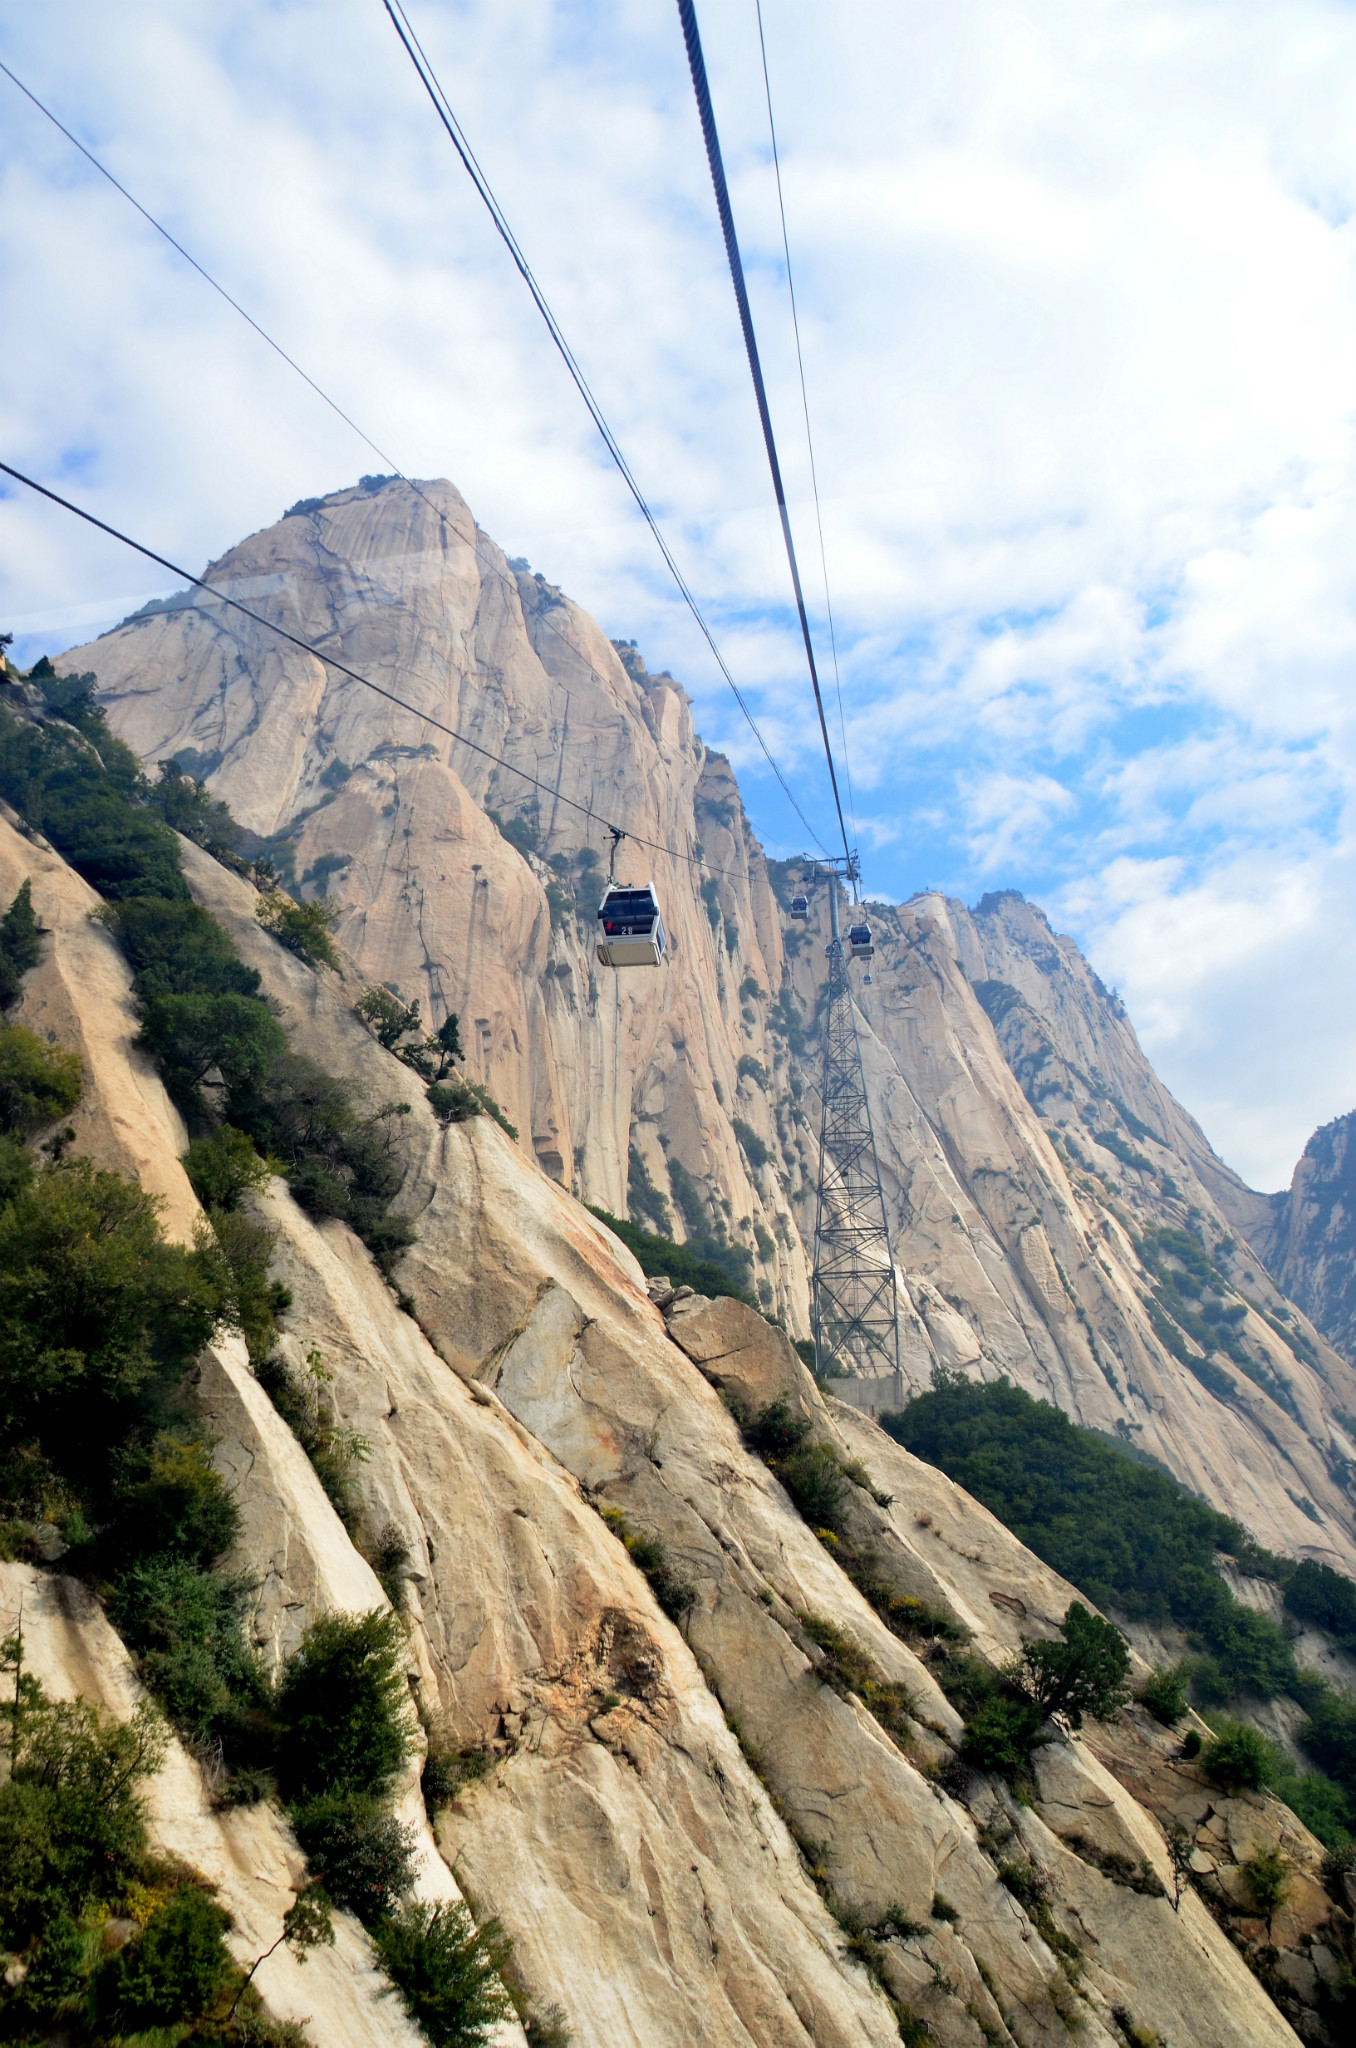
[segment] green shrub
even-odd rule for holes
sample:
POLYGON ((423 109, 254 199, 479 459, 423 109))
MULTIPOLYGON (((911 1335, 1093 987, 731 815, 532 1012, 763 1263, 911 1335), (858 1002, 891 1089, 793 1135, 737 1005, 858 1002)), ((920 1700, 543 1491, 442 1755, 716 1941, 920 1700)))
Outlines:
POLYGON ((646 1577, 662 1610, 676 1623, 680 1623, 696 1601, 696 1588, 677 1573, 670 1564, 665 1546, 656 1536, 631 1532, 621 1511, 604 1507, 601 1512, 604 1520, 622 1542, 632 1560, 646 1577))
MULTIPOLYGON (((285 1035, 260 993, 260 976, 240 961, 225 928, 192 900, 181 870, 179 842, 151 803, 179 814, 186 803, 210 841, 219 843, 228 835, 221 815, 195 786, 170 776, 152 793, 131 751, 114 739, 90 695, 92 676, 70 689, 59 679, 65 715, 84 738, 56 727, 37 728, 0 711, 0 792, 106 899, 105 917, 133 966, 135 995, 142 1010, 141 1043, 154 1057, 196 1137, 224 1119, 248 1134, 263 1155, 277 1155, 300 1197, 314 1214, 341 1216, 360 1234, 387 1276, 413 1234, 410 1225, 388 1213, 401 1176, 389 1125, 398 1104, 363 1117, 345 1086, 287 1052, 285 1035)), ((319 958, 328 946, 326 907, 274 897, 265 908, 286 941, 319 958)))
POLYGON ((1356 1641, 1356 1583, 1326 1565, 1310 1560, 1303 1560, 1286 1583, 1285 1606, 1296 1618, 1324 1630, 1346 1645, 1356 1641))
POLYGON ((1322 1771, 1283 1772, 1277 1774, 1273 1789, 1329 1851, 1350 1850, 1356 1835, 1356 1814, 1349 1794, 1322 1771))
POLYGON ((811 1431, 809 1418, 793 1416, 786 1397, 777 1397, 748 1422, 741 1424, 741 1432, 747 1445, 761 1456, 769 1460, 787 1456, 797 1451, 806 1443, 811 1431))
POLYGON ((237 994, 186 993, 153 996, 146 1002, 136 1043, 156 1061, 176 1102, 191 1115, 199 1102, 201 1085, 213 1071, 220 1074, 232 1098, 263 1078, 286 1051, 286 1035, 264 1004, 255 998, 237 994))
POLYGON ((361 1434, 343 1427, 328 1391, 333 1379, 317 1350, 309 1351, 304 1372, 292 1372, 279 1354, 271 1353, 257 1362, 255 1375, 305 1450, 324 1489, 350 1534, 356 1534, 359 1518, 358 1504, 354 1496, 354 1467, 370 1458, 370 1445, 361 1434))
POLYGON ((221 1304, 202 1259, 162 1239, 157 1199, 120 1177, 80 1158, 43 1171, 0 1212, 0 1447, 36 1442, 57 1469, 83 1483, 108 1482, 110 1449, 157 1399, 164 1400, 217 1322, 221 1304))
POLYGON ((432 1813, 456 1798, 464 1787, 481 1779, 489 1772, 494 1760, 491 1751, 484 1747, 462 1748, 450 1747, 431 1739, 422 1774, 422 1790, 427 1809, 432 1813))
POLYGON ((1168 1668, 1156 1666, 1141 1690, 1139 1698, 1156 1720, 1168 1728, 1180 1720, 1187 1707, 1187 1667, 1180 1663, 1168 1668))
POLYGON ((973 1767, 1012 1779, 1025 1773, 1047 1716, 1061 1712, 1077 1727, 1085 1714, 1109 1719, 1126 1700, 1129 1662, 1124 1640, 1111 1626, 1073 1601, 1061 1624, 1061 1642, 1031 1642, 1002 1672, 975 1656, 951 1649, 937 1671, 939 1683, 966 1723, 960 1755, 973 1767))
POLYGON ((413 1884, 416 1869, 414 1829, 398 1822, 377 1796, 356 1789, 326 1791, 293 1808, 292 1815, 299 1843, 307 1855, 311 1874, 335 1903, 354 1912, 367 1926, 376 1926, 392 1913, 413 1884))
POLYGON ((225 803, 213 798, 204 783, 187 773, 177 760, 170 759, 159 763, 159 781, 148 792, 148 803, 172 828, 219 858, 231 856, 244 836, 225 803))
POLYGON ((383 1270, 388 1272, 397 1252, 413 1239, 411 1225, 387 1213, 403 1177, 395 1142, 395 1126, 409 1105, 391 1103, 364 1117, 355 1106, 352 1088, 300 1054, 285 1052, 260 1076, 234 1086, 228 1103, 232 1120, 249 1133, 264 1152, 280 1160, 298 1202, 316 1217, 334 1216, 349 1222, 368 1243, 383 1270))
POLYGON ((330 935, 338 921, 338 912, 322 900, 298 902, 279 892, 264 897, 256 912, 260 924, 284 945, 312 966, 337 967, 339 961, 330 935))
POLYGON ((1292 1867, 1290 1860, 1276 1847, 1264 1847, 1257 1850, 1242 1862, 1240 1868, 1256 1911, 1266 1919, 1269 1937, 1274 1915, 1291 1891, 1290 1874, 1292 1867))
POLYGON ((86 1905, 117 1900, 145 1850, 146 1836, 141 1791, 143 1781, 158 1770, 163 1754, 163 1725, 149 1707, 139 1708, 130 1723, 117 1723, 83 1700, 51 1702, 30 1678, 18 1684, 21 1712, 15 1717, 12 1684, 9 1691, 11 1774, 0 1788, 0 1947, 17 1949, 42 1932, 54 1910, 80 1915, 86 1905))
POLYGON ((1198 1706, 1205 1708, 1221 1707, 1227 1704, 1232 1694, 1232 1688, 1228 1678, 1218 1661, 1213 1656, 1203 1656, 1191 1661, 1188 1666, 1189 1685, 1193 1699, 1198 1706))
POLYGON ((393 1609, 400 1612, 405 1605, 408 1585, 407 1570, 411 1560, 411 1553, 399 1525, 388 1519, 373 1542, 366 1541, 361 1545, 362 1553, 371 1565, 393 1609))
POLYGON ((404 1639, 396 1616, 385 1610, 358 1616, 334 1614, 313 1622, 284 1667, 277 1697, 280 1773, 287 1797, 302 1800, 333 1791, 379 1792, 389 1784, 411 1751, 408 1694, 401 1663, 404 1639))
POLYGON ((996 1694, 982 1702, 967 1720, 961 1750, 963 1759, 977 1769, 1010 1778, 1026 1769, 1043 1721, 1040 1711, 1031 1701, 996 1694))
POLYGON ((31 1184, 36 1170, 31 1156, 20 1139, 0 1135, 0 1209, 12 1201, 20 1192, 31 1184))
POLYGON ((1269 1785, 1277 1772, 1278 1761, 1274 1747, 1255 1729, 1238 1721, 1224 1721, 1201 1751, 1201 1763, 1208 1777, 1224 1791, 1244 1789, 1257 1790, 1269 1785))
POLYGON ((897 1741, 907 1741, 910 1733, 909 1723, 916 1712, 916 1702, 907 1685, 885 1679, 872 1658, 844 1631, 822 1617, 807 1613, 799 1618, 802 1627, 821 1653, 815 1676, 843 1696, 856 1695, 877 1720, 897 1741))
POLYGON ((248 1134, 224 1123, 207 1136, 193 1141, 182 1162, 196 1194, 205 1208, 233 1214, 246 1193, 264 1187, 269 1179, 269 1165, 259 1154, 248 1134))
POLYGON ((1129 1653, 1124 1639, 1112 1625, 1073 1601, 1060 1625, 1062 1642, 1034 1641, 1027 1643, 1021 1655, 1019 1683, 1045 1717, 1060 1713, 1077 1729, 1087 1714, 1098 1720, 1110 1720, 1129 1699, 1129 1653))
POLYGON ((697 1254, 692 1248, 638 1227, 635 1223, 614 1216, 600 1207, 586 1205, 633 1253, 647 1276, 666 1276, 675 1286, 689 1285, 698 1293, 709 1296, 731 1297, 754 1305, 746 1287, 723 1266, 697 1254))
POLYGON ((223 1938, 230 1919, 205 1891, 189 1884, 177 1890, 152 1916, 141 1933, 106 1964, 96 1980, 96 2001, 103 2027, 112 2034, 127 2035, 190 2021, 204 2015, 227 1984, 235 1969, 223 1938))
POLYGON ((32 905, 30 881, 25 880, 0 922, 0 1011, 7 1009, 18 999, 24 975, 37 965, 41 952, 40 931, 32 905))
POLYGON ((501 1107, 487 1089, 466 1077, 453 1075, 450 1079, 435 1082, 426 1091, 426 1100, 437 1118, 444 1126, 466 1121, 483 1114, 489 1116, 516 1142, 519 1135, 518 1129, 508 1119, 501 1107))
POLYGON ((134 971, 138 998, 144 1003, 171 995, 260 997, 261 979, 258 972, 241 961, 225 928, 207 911, 188 898, 181 882, 181 895, 137 897, 114 903, 100 913, 103 922, 115 933, 134 971))
POLYGON ((812 1528, 835 1531, 841 1528, 845 1517, 849 1482, 830 1446, 814 1443, 808 1443, 775 1463, 775 1470, 800 1514, 812 1528))
POLYGON ((396 1988, 404 2008, 434 2048, 472 2048, 488 2039, 513 2008, 501 1979, 512 1945, 494 1919, 478 1930, 466 1906, 456 1902, 433 1906, 411 1904, 376 1932, 378 1957, 396 1988))
POLYGON ((672 1212, 668 1202, 653 1178, 644 1155, 635 1144, 630 1144, 628 1157, 627 1207, 634 1224, 645 1221, 662 1236, 671 1236, 673 1224, 672 1212))
POLYGON ((1269 1697, 1295 1683, 1296 1669, 1290 1645, 1273 1622, 1237 1602, 1213 1565, 1216 1552, 1230 1553, 1252 1571, 1274 1576, 1279 1567, 1239 1525, 1189 1493, 1166 1473, 1073 1425, 1056 1409, 1004 1381, 982 1385, 949 1375, 898 1413, 881 1417, 883 1428, 914 1454, 939 1467, 997 1515, 1020 1540, 1098 1605, 1117 1609, 1131 1619, 1177 1623, 1200 1637, 1216 1657, 1229 1685, 1269 1697))
POLYGON ((718 1267, 742 1288, 748 1287, 753 1271, 753 1257, 747 1248, 730 1240, 720 1213, 717 1194, 707 1188, 671 1152, 666 1160, 671 1195, 685 1226, 686 1248, 693 1256, 718 1267))
POLYGON ((201 1569, 209 1567, 232 1545, 239 1527, 239 1512, 229 1490, 211 1464, 209 1447, 201 1438, 161 1434, 154 1442, 141 1472, 118 1488, 114 1529, 107 1548, 124 1564, 163 1553, 201 1569))
POLYGON ((1191 1728, 1183 1739, 1182 1754, 1186 1759, 1191 1760, 1200 1756, 1203 1744, 1203 1739, 1199 1731, 1191 1728))
POLYGON ((746 1121, 735 1116, 732 1120, 732 1128, 748 1163, 754 1171, 758 1171, 769 1164, 772 1158, 771 1150, 746 1121))
POLYGON ((355 1013, 365 1021, 381 1045, 387 1050, 394 1051, 402 1039, 421 1030, 420 1007, 418 1000, 407 1006, 400 997, 384 986, 371 986, 354 1006, 355 1013))
POLYGON ((210 1208, 205 1222, 199 1222, 195 1243, 199 1254, 212 1269, 221 1303, 223 1321, 243 1335, 252 1361, 257 1363, 273 1349, 278 1315, 292 1302, 289 1289, 269 1277, 278 1232, 273 1227, 239 1210, 210 1208))
POLYGON ((35 1033, 21 1026, 0 1024, 0 1134, 23 1136, 68 1115, 80 1101, 83 1090, 82 1067, 77 1055, 46 1045, 35 1033))
POLYGON ((110 1602, 110 1616, 139 1662, 140 1673, 174 1723, 193 1737, 219 1739, 228 1762, 257 1754, 268 1745, 263 1721, 269 1693, 257 1660, 245 1641, 243 1619, 252 1588, 248 1579, 214 1576, 183 1559, 153 1557, 117 1575, 110 1602))
POLYGON ((87 1993, 87 1935, 78 1922, 69 1912, 56 1911, 35 1945, 25 1954, 26 1974, 11 2001, 0 1992, 0 2012, 9 2023, 5 2030, 23 2032, 36 2021, 34 2031, 43 2037, 56 2031, 60 2021, 77 2021, 87 1993))
POLYGON ((529 2048, 571 2048, 573 2037, 562 2008, 556 2003, 537 2012, 524 2015, 523 2024, 529 2048))
POLYGON ((164 822, 141 806, 146 785, 134 753, 110 734, 103 716, 84 690, 64 710, 84 738, 58 728, 34 726, 0 712, 0 793, 103 897, 117 901, 134 894, 187 900, 188 892, 180 874, 178 841, 164 822))
POLYGON ((1313 1760, 1351 1796, 1356 1797, 1356 1701, 1349 1695, 1326 1688, 1310 1703, 1309 1716, 1300 1733, 1300 1741, 1313 1760))

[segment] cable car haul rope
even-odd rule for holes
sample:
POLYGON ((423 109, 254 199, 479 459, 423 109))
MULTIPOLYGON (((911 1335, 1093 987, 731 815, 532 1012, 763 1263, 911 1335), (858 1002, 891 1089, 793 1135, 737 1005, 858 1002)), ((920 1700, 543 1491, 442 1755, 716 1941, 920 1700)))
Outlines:
MULTIPOLYGON (((857 888, 860 864, 849 841, 797 557, 693 0, 676 0, 777 505, 844 854, 809 863, 805 881, 829 881, 830 931, 812 1318, 818 1370, 842 1360, 854 1370, 891 1369, 901 1398, 895 1275, 846 963, 853 958, 869 963, 875 950, 870 926, 859 911, 843 945, 838 916, 838 874, 857 888)), ((823 848, 782 774, 518 244, 399 0, 382 0, 396 33, 525 283, 588 410, 786 797, 822 854, 823 848)), ((338 673, 592 821, 594 809, 505 759, 233 596, 185 569, 5 462, 1 472, 338 673)), ((701 855, 672 848, 601 819, 613 837, 607 887, 597 912, 597 958, 614 969, 662 964, 668 943, 654 884, 617 881, 617 853, 624 839, 719 875, 701 855)), ((421 497, 425 495, 311 377, 5 66, 0 69, 292 369, 421 497)), ((800 892, 789 903, 791 920, 809 923, 809 897, 800 892)), ((759 28, 770 125, 772 112, 760 8, 759 28)), ((802 397, 809 440, 809 413, 796 319, 802 397)), ((782 208, 783 240, 790 280, 790 254, 782 208)))

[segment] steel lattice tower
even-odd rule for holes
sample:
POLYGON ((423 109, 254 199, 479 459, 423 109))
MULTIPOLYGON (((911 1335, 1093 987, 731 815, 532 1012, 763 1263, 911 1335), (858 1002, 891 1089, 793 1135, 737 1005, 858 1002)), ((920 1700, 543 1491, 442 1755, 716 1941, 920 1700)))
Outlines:
POLYGON ((817 1375, 824 1377, 835 1365, 841 1375, 875 1377, 887 1372, 899 1376, 898 1306, 895 1274, 845 952, 839 926, 837 875, 829 872, 830 916, 829 970, 824 1032, 820 1145, 814 1248, 812 1319, 817 1375))

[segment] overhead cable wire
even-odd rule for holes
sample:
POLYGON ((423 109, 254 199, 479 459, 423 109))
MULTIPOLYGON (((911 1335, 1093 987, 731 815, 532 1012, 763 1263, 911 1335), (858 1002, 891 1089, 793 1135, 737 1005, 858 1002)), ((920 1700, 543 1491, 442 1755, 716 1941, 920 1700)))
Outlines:
MULTIPOLYGON (((44 117, 63 135, 131 206, 252 329, 255 333, 369 449, 425 503, 444 526, 448 516, 392 458, 164 226, 156 219, 94 154, 88 149, 2 60, 0 69, 44 117)), ((537 623, 577 655, 582 652, 546 619, 539 617, 537 623)), ((491 563, 490 568, 508 587, 508 579, 491 563)))
POLYGON ((854 865, 843 809, 778 455, 738 243, 693 0, 677 0, 717 206, 775 493, 844 851, 850 873, 854 865))
POLYGON ((91 165, 190 266, 316 394, 370 448, 394 469, 396 465, 319 384, 307 372, 135 197, 99 159, 86 147, 7 65, 0 61, 0 70, 91 165))
POLYGON ((762 0, 755 0, 756 13, 771 145, 804 419, 821 563, 845 776, 854 841, 857 833, 854 796, 846 732, 834 617, 832 607, 815 455, 785 207, 762 12, 762 0))
MULTIPOLYGON (((68 141, 83 157, 247 324, 284 363, 288 365, 345 425, 434 511, 445 524, 446 516, 392 458, 246 309, 108 169, 1 59, 0 70, 68 141)), ((607 445, 655 535, 678 587, 713 653, 719 667, 791 807, 817 845, 822 846, 791 791, 725 661, 656 524, 588 391, 581 383, 581 388, 607 445)), ((577 384, 582 378, 544 302, 497 208, 497 204, 477 165, 471 173, 538 302, 577 384)), ((457 126, 449 105, 445 112, 435 97, 434 103, 445 125, 457 126)), ((580 652, 546 621, 540 622, 575 653, 580 652)), ((442 90, 430 68, 431 87, 425 78, 426 90, 442 90)), ((452 136, 460 151, 459 129, 452 136)), ((405 40, 399 21, 395 23, 399 35, 405 40)), ((410 53, 419 70, 419 61, 410 53)), ((411 28, 410 35, 419 49, 411 28)))
POLYGON ((220 588, 195 575, 11 465, 0 460, 0 472, 14 480, 279 637, 490 762, 515 775, 539 791, 640 846, 729 880, 738 878, 734 871, 717 868, 700 856, 649 839, 631 829, 618 827, 594 808, 560 792, 551 785, 486 748, 418 706, 414 705, 220 588))
POLYGON ((399 0, 382 2, 410 61, 527 288, 608 452, 648 526, 681 595, 704 638, 790 805, 822 852, 822 844, 791 791, 737 683, 647 501, 469 143, 442 86, 399 0))

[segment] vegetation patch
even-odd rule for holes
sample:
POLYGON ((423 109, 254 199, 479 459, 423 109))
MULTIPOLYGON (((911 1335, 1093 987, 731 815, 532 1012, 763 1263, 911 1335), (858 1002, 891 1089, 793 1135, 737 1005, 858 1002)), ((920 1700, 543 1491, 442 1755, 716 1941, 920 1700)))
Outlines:
MULTIPOLYGON (((464 1915, 420 1914, 410 1907, 413 1837, 390 1813, 390 1787, 409 1754, 411 1730, 400 1624, 391 1612, 317 1620, 271 1688, 244 1637, 248 1583, 219 1571, 239 1519, 187 1397, 187 1367, 217 1326, 235 1324, 265 1366, 286 1292, 267 1280, 273 1234, 246 1214, 242 1199, 280 1161, 313 1213, 347 1213, 388 1261, 402 1240, 385 1212, 394 1185, 386 1112, 362 1119, 342 1085, 288 1052, 272 1014, 221 927, 189 899, 174 840, 129 752, 110 739, 84 680, 62 702, 71 726, 28 727, 0 712, 0 791, 111 899, 108 917, 132 963, 144 1037, 186 1111, 193 1140, 186 1163, 212 1220, 191 1250, 165 1242, 155 1197, 57 1146, 35 1162, 23 1139, 79 1098, 79 1062, 19 1044, 0 1153, 0 1530, 11 1550, 45 1522, 69 1545, 64 1568, 83 1571, 105 1598, 146 1682, 231 1801, 267 1796, 277 1782, 327 1887, 309 1884, 287 1916, 282 1938, 300 1954, 329 1937, 328 1898, 354 1906, 391 1951, 392 1982, 431 2040, 479 2042, 507 2009, 497 1981, 503 1938, 464 1915)), ((20 2040, 130 2038, 299 2047, 300 2028, 271 2026, 223 1941, 230 1920, 195 1874, 149 1857, 140 1788, 163 1754, 163 1725, 149 1706, 120 1726, 82 1701, 50 1703, 25 1669, 19 1637, 0 1647, 8 1738, 0 1794, 0 1946, 18 1965, 0 1973, 0 2034, 20 2040), (112 1925, 135 1931, 109 1944, 112 1925)), ((314 1353, 294 1399, 317 1466, 358 1456, 324 1406, 325 1371, 314 1353)), ((29 896, 0 921, 0 988, 11 999, 41 950, 29 896)), ((173 802, 203 809, 203 792, 166 777, 173 802)))
MULTIPOLYGON (((1178 1624, 1201 1653, 1171 1671, 1156 1672, 1141 1697, 1166 1726, 1184 1712, 1188 1687, 1203 1707, 1222 1706, 1238 1693, 1266 1699, 1287 1692, 1307 1709, 1299 1740, 1319 1769, 1299 1774, 1260 1736, 1263 1778, 1331 1850, 1344 1850, 1356 1832, 1356 1701, 1297 1666, 1289 1639, 1271 1620, 1236 1600, 1214 1565, 1216 1553, 1231 1555, 1246 1573, 1279 1581, 1295 1617, 1348 1638, 1356 1621, 1356 1587, 1328 1567, 1279 1558, 1262 1549, 1238 1524, 1187 1492, 1171 1476, 1071 1423, 1057 1410, 1005 1382, 981 1386, 942 1372, 931 1390, 881 1422, 896 1441, 946 1472, 998 1516, 1021 1541, 1098 1603, 1135 1619, 1178 1624)), ((1004 1754, 1013 1714, 1004 1707, 982 1718, 1004 1754)))
POLYGON ((1134 1860, 1119 1852, 1103 1850, 1076 1831, 1061 1837, 1067 1847, 1084 1861, 1097 1869, 1112 1882, 1146 1896, 1165 1897, 1167 1892, 1149 1859, 1134 1860))
POLYGON ((1144 1684, 1139 1695, 1140 1700, 1161 1725, 1170 1727, 1178 1721, 1187 1710, 1189 1671, 1185 1663, 1169 1668, 1155 1667, 1149 1680, 1144 1684))
POLYGON ((856 1695, 876 1720, 902 1746, 909 1742, 911 1720, 918 1719, 918 1707, 912 1691, 905 1684, 885 1679, 872 1658, 843 1630, 822 1617, 809 1614, 799 1616, 800 1625, 820 1654, 815 1665, 816 1677, 842 1696, 856 1695))
POLYGON ((1085 1718, 1112 1719, 1128 1700, 1129 1654, 1122 1636, 1110 1623, 1073 1601, 1061 1624, 1059 1641, 1031 1641, 1001 1670, 966 1652, 950 1650, 935 1667, 939 1684, 966 1723, 960 1756, 970 1767, 1022 1782, 1045 1721, 1058 1714, 1076 1728, 1085 1718))
POLYGON ((377 1953, 406 2012, 435 2048, 467 2048, 488 2038, 514 2011, 502 1978, 512 1948, 497 1919, 477 1927, 468 1909, 458 1901, 432 1906, 410 1903, 376 1930, 377 1953))
POLYGON ((486 1088, 464 1076, 453 1075, 447 1080, 433 1083, 426 1091, 426 1100, 441 1124, 447 1125, 467 1121, 475 1116, 488 1115, 516 1142, 519 1136, 518 1128, 511 1122, 493 1096, 486 1088))
POLYGON ((1296 1677, 1293 1655, 1283 1634, 1267 1619, 1237 1602, 1213 1565, 1216 1552, 1230 1553, 1250 1573, 1274 1577, 1283 1567, 1235 1522, 1190 1494, 1173 1479, 1071 1424, 1060 1411, 1004 1381, 982 1386, 943 1374, 930 1392, 917 1396, 904 1411, 882 1417, 882 1426, 906 1448, 943 1470, 999 1517, 1023 1543, 1097 1603, 1137 1620, 1175 1623, 1193 1632, 1217 1656, 1231 1683, 1265 1698, 1290 1687, 1296 1677))
MULTIPOLYGON (((1223 1354, 1297 1420, 1299 1414, 1290 1388, 1265 1361, 1253 1358, 1239 1326, 1245 1321, 1248 1305, 1192 1232, 1167 1225, 1147 1229, 1135 1246, 1142 1265, 1152 1278, 1154 1298, 1152 1320, 1160 1341, 1222 1399, 1232 1398, 1232 1388, 1219 1368, 1208 1366, 1213 1353, 1223 1354), (1204 1355, 1204 1365, 1175 1337, 1173 1327, 1192 1339, 1204 1355)), ((1106 1142, 1101 1132, 1096 1134, 1098 1143, 1106 1142)))
MULTIPOLYGON (((385 1274, 411 1240, 411 1227, 389 1211, 402 1177, 394 1146, 394 1123, 405 1106, 391 1103, 370 1112, 358 1107, 350 1087, 287 1049, 286 1037, 261 994, 259 975, 239 960, 225 928, 191 900, 171 819, 195 828, 190 834, 221 853, 220 837, 238 834, 221 807, 171 763, 156 786, 148 783, 130 749, 114 738, 92 696, 94 677, 44 680, 48 694, 59 693, 64 724, 36 726, 0 711, 0 794, 107 900, 106 920, 127 954, 142 1020, 140 1042, 154 1057, 195 1139, 225 1123, 242 1132, 286 1174, 299 1202, 315 1217, 341 1216, 365 1239, 385 1274)), ((325 907, 266 897, 303 919, 325 907)), ((305 957, 316 957, 289 924, 282 937, 305 957)))
POLYGON ((600 1512, 607 1525, 623 1544, 629 1556, 647 1579, 660 1607, 671 1620, 680 1624, 696 1601, 696 1587, 676 1571, 669 1560, 665 1546, 657 1536, 632 1532, 622 1511, 605 1506, 600 1512))
POLYGON ((143 1790, 164 1759, 164 1727, 151 1707, 143 1705, 128 1723, 117 1723, 83 1700, 54 1702, 23 1666, 20 1636, 0 1647, 0 1666, 6 1674, 3 1746, 8 1775, 0 1790, 0 1948, 12 1963, 0 1976, 0 2034, 23 2043, 67 2038, 100 2043, 156 2030, 161 2038, 234 2044, 300 2044, 300 2031, 267 2023, 223 1940, 230 1919, 195 1873, 149 1852, 143 1790))
POLYGON ((731 1297, 755 1305, 746 1287, 724 1267, 696 1254, 689 1246, 677 1244, 671 1239, 638 1227, 635 1223, 616 1217, 600 1207, 587 1205, 592 1213, 610 1229, 633 1252, 647 1277, 664 1276, 675 1286, 687 1285, 703 1295, 731 1297))
POLYGON ((333 944, 332 933, 338 921, 338 912, 322 899, 299 901, 276 889, 262 898, 256 913, 260 924, 287 948, 313 967, 338 968, 338 958, 333 944))
POLYGON ((631 1144, 628 1156, 628 1207, 631 1217, 647 1223, 666 1241, 671 1242, 673 1220, 670 1205, 654 1180, 644 1156, 636 1145, 631 1144))

